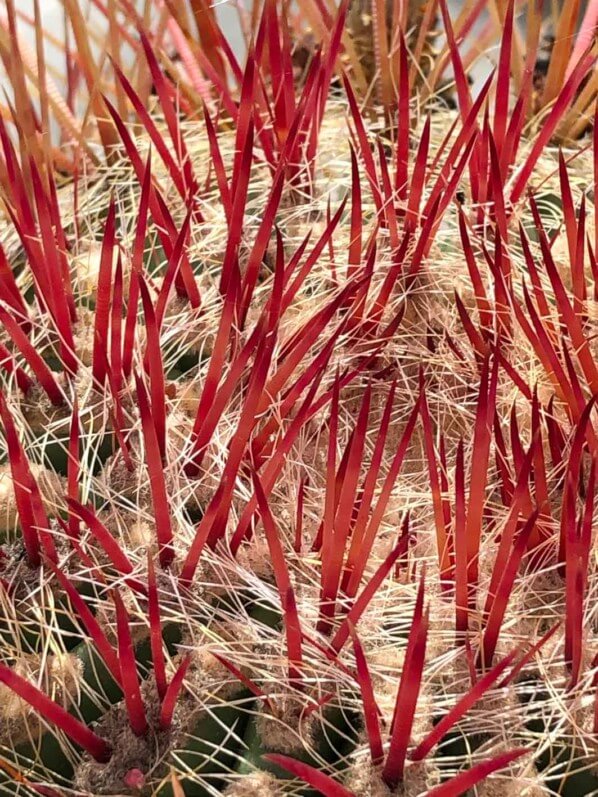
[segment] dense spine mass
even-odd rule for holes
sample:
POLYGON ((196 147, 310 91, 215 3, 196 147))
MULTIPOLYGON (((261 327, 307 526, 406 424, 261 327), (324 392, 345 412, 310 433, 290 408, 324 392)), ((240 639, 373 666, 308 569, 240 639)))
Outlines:
POLYGON ((92 3, 104 26, 88 27, 81 3, 65 0, 64 97, 45 56, 58 40, 42 28, 39 0, 30 18, 7 0, 0 18, 0 52, 11 93, 0 107, 0 422, 0 791, 4 794, 78 795, 411 797, 597 795, 598 689, 596 516, 598 355, 597 183, 595 3, 567 3, 554 14, 552 40, 533 0, 527 4, 523 36, 515 3, 467 3, 454 19, 443 2, 266 2, 238 13, 249 51, 242 66, 207 2, 92 3), (477 86, 469 80, 477 55, 492 45, 496 64, 477 86))

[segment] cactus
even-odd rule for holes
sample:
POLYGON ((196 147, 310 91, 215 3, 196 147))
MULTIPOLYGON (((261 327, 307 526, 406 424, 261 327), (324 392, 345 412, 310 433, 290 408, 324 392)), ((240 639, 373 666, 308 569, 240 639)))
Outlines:
POLYGON ((240 63, 210 3, 147 2, 143 13, 127 0, 92 3, 106 27, 87 25, 84 3, 65 0, 64 97, 46 58, 56 33, 43 28, 39 0, 30 17, 7 0, 0 18, 0 51, 10 91, 0 113, 0 428, 0 788, 3 794, 79 795, 412 797, 598 795, 598 654, 594 605, 598 386, 596 182, 596 2, 588 3, 576 34, 578 3, 554 7, 549 50, 535 1, 529 1, 522 38, 514 0, 498 5, 484 22, 484 3, 468 4, 452 19, 445 4, 360 2, 280 4, 270 0, 238 13, 249 51, 240 63), (469 75, 482 50, 496 54, 495 70, 473 90, 469 75))

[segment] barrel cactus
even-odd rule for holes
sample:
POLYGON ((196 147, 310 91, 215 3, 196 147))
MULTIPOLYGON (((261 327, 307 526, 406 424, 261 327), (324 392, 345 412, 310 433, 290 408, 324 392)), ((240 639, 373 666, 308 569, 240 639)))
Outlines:
POLYGON ((28 15, 12 0, 3 0, 0 45, 7 89, 0 117, 0 428, 0 789, 3 794, 75 795, 412 797, 598 795, 598 683, 596 518, 598 353, 598 280, 596 216, 595 2, 553 8, 552 35, 532 0, 522 21, 513 0, 501 4, 469 3, 454 17, 444 3, 267 1, 236 9, 248 55, 240 59, 213 7, 204 1, 93 2, 94 23, 78 0, 63 0, 65 38, 43 27, 40 0, 28 15), (474 67, 483 52, 495 63, 480 77, 474 67))

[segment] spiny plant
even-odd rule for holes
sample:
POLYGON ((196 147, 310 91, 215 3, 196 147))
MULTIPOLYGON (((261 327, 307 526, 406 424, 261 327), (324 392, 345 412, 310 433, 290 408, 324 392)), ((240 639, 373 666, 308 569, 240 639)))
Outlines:
POLYGON ((88 25, 86 5, 64 0, 64 37, 43 28, 40 0, 28 15, 12 0, 0 12, 0 51, 7 89, 0 107, 0 423, 0 789, 9 795, 328 795, 332 797, 597 795, 598 691, 596 518, 598 351, 596 2, 554 5, 551 35, 537 2, 467 2, 453 19, 446 4, 358 0, 256 3, 237 12, 248 55, 237 54, 208 2, 91 0, 102 25, 88 25), (475 89, 469 78, 482 54, 496 61, 475 89))

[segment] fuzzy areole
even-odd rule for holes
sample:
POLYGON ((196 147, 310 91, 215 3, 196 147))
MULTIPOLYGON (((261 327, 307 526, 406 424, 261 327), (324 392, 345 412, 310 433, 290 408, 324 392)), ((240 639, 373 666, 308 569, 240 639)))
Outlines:
POLYGON ((272 708, 266 707, 261 711, 256 720, 256 732, 265 750, 295 756, 312 747, 315 736, 317 724, 316 718, 313 713, 303 720, 301 716, 306 701, 301 693, 294 693, 288 692, 281 695, 275 695, 272 699, 272 708))
POLYGON ((227 797, 281 797, 285 794, 284 787, 274 776, 266 772, 258 772, 244 775, 234 782, 229 785, 223 793, 227 797))
POLYGON ((382 778, 380 767, 373 767, 370 762, 355 760, 349 769, 345 782, 348 788, 352 790, 357 797, 417 797, 439 783, 439 772, 432 760, 407 764, 403 781, 394 789, 389 788, 382 778))
MULTIPOLYGON (((14 532, 18 526, 19 520, 13 485, 11 469, 9 465, 2 465, 0 469, 0 539, 14 532)), ((58 509, 57 498, 64 490, 64 481, 53 471, 36 463, 29 463, 31 473, 38 486, 46 513, 50 516, 56 513, 58 509)))
MULTIPOLYGON (((41 385, 35 383, 20 401, 24 418, 34 436, 49 442, 55 437, 59 439, 66 450, 72 414, 71 403, 66 401, 59 405, 53 404, 41 385)), ((80 411, 80 425, 91 435, 110 434, 112 425, 110 415, 106 410, 103 391, 99 391, 94 384, 91 371, 86 368, 80 368, 73 380, 60 374, 57 380, 63 387, 65 394, 69 396, 72 390, 76 397, 80 411)))
MULTIPOLYGON (((34 655, 21 656, 14 665, 14 671, 32 681, 40 680, 47 694, 67 708, 76 703, 79 694, 83 665, 76 655, 68 653, 52 655, 45 663, 43 672, 40 672, 41 663, 38 657, 34 655)), ((46 729, 38 716, 25 701, 16 695, 5 684, 0 684, 0 745, 11 747, 18 745, 30 740, 39 740, 46 729)))
MULTIPOLYGON (((98 281, 101 267, 102 247, 100 242, 92 241, 88 243, 83 241, 79 245, 79 252, 72 258, 71 263, 75 288, 81 299, 88 303, 95 303, 97 299, 98 281)), ((123 292, 128 293, 130 273, 130 265, 126 257, 122 262, 123 268, 123 292)), ((118 251, 114 249, 112 267, 116 266, 118 251)))
POLYGON ((168 752, 176 729, 165 731, 160 730, 158 723, 159 713, 159 703, 153 682, 148 680, 142 687, 148 730, 143 736, 136 735, 130 727, 128 715, 122 703, 110 709, 96 725, 96 732, 111 745, 112 754, 107 764, 101 764, 89 759, 83 761, 79 766, 75 775, 76 786, 87 793, 111 795, 136 793, 127 788, 127 775, 133 769, 138 770, 150 780, 160 774, 154 770, 165 767, 164 759, 168 752))

